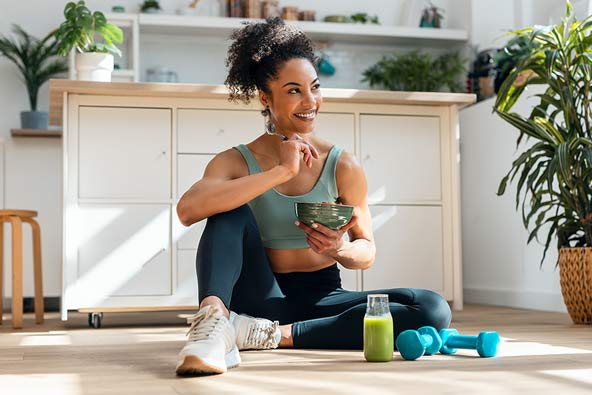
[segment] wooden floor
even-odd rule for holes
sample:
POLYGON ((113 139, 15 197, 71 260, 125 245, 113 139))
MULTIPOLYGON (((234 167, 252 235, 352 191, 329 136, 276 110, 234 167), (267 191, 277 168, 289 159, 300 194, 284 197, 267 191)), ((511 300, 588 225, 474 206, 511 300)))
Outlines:
POLYGON ((359 351, 281 350, 241 352, 243 364, 220 376, 177 378, 174 373, 177 352, 183 347, 186 328, 178 312, 156 313, 106 313, 100 330, 88 328, 85 314, 71 313, 68 322, 61 322, 56 313, 48 314, 44 326, 34 326, 34 316, 26 315, 23 330, 11 330, 8 314, 0 330, 0 394, 12 395, 131 394, 153 395, 184 394, 373 394, 498 394, 551 394, 555 395, 592 393, 592 326, 573 326, 567 315, 482 306, 467 306, 464 311, 454 313, 453 325, 463 333, 474 334, 481 330, 497 330, 503 338, 499 355, 495 358, 481 359, 473 352, 465 350, 454 356, 435 355, 413 362, 403 361, 397 353, 390 363, 366 363, 359 351))

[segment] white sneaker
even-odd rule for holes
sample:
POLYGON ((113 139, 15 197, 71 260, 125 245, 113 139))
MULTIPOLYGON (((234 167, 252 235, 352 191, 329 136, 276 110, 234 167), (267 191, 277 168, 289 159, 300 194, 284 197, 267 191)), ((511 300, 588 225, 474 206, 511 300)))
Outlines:
POLYGON ((230 368, 238 366, 241 361, 239 353, 235 343, 236 335, 233 327, 220 309, 215 306, 208 305, 202 308, 194 315, 186 319, 191 326, 188 332, 188 341, 179 354, 176 370, 177 375, 195 375, 224 373, 230 368))
POLYGON ((239 350, 257 349, 256 350, 277 348, 281 338, 281 334, 278 321, 273 322, 267 319, 261 318, 256 318, 246 315, 238 315, 231 311, 230 314, 230 321, 236 333, 236 344, 239 350))

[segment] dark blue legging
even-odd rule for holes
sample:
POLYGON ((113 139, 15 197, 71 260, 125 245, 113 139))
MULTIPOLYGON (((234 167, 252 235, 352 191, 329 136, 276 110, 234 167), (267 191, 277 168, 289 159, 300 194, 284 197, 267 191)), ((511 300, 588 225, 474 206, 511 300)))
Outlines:
POLYGON ((229 309, 237 313, 277 320, 282 324, 293 323, 292 331, 294 348, 363 349, 363 322, 368 294, 380 293, 389 294, 390 310, 393 317, 395 338, 402 330, 430 325, 440 329, 449 325, 451 318, 450 305, 439 295, 429 290, 404 288, 357 292, 342 289, 337 264, 315 272, 299 272, 275 275, 271 270, 254 216, 247 204, 236 209, 209 217, 199 244, 197 255, 197 274, 200 303, 207 296, 218 296, 229 309))

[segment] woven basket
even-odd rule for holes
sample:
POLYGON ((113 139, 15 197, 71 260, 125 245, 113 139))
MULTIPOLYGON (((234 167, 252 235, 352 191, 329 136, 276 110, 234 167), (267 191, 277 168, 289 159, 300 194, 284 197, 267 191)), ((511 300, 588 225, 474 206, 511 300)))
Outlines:
POLYGON ((575 248, 560 248, 559 255, 560 281, 563 298, 569 314, 573 322, 577 324, 592 324, 592 247, 579 247, 575 248))

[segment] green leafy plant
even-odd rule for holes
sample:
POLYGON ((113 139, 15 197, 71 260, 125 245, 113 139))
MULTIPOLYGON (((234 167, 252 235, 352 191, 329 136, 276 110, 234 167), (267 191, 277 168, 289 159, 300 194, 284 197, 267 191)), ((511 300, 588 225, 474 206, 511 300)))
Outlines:
POLYGON ((366 13, 360 12, 356 13, 349 16, 348 21, 351 23, 360 23, 364 24, 368 23, 373 24, 380 24, 378 17, 379 16, 371 16, 366 13))
POLYGON ((458 53, 450 53, 435 57, 427 53, 421 53, 416 50, 409 53, 384 57, 378 62, 363 72, 363 82, 368 82, 371 87, 377 87, 388 90, 421 91, 429 92, 447 89, 453 92, 461 92, 463 88, 459 78, 465 70, 464 62, 458 53))
POLYGON ((158 0, 145 0, 142 4, 139 11, 144 12, 148 10, 151 9, 161 10, 161 8, 158 0))
POLYGON ((87 8, 84 1, 78 1, 77 3, 71 2, 67 3, 64 10, 65 21, 60 25, 55 34, 59 42, 58 51, 60 55, 65 56, 74 48, 81 53, 92 52, 117 54, 121 57, 121 52, 115 45, 123 42, 123 31, 118 27, 109 23, 103 13, 96 11, 93 13, 87 8), (98 42, 94 39, 98 34, 105 42, 98 42))
POLYGON ((57 55, 57 47, 58 43, 53 38, 53 32, 40 40, 29 34, 17 25, 13 25, 12 29, 16 37, 12 38, 4 36, 0 36, 0 54, 12 61, 17 67, 26 86, 28 94, 31 111, 37 111, 37 103, 38 93, 41 86, 52 77, 67 71, 68 68, 66 62, 62 59, 54 57, 57 55))
POLYGON ((565 15, 560 24, 547 26, 535 26, 512 32, 513 37, 506 47, 511 48, 518 41, 527 38, 528 50, 520 55, 514 68, 502 84, 493 110, 504 120, 518 129, 519 133, 516 146, 519 147, 525 137, 533 143, 524 150, 512 164, 510 171, 500 182, 498 195, 502 195, 506 189, 507 183, 519 175, 516 196, 516 209, 521 208, 524 227, 530 231, 528 242, 538 238, 539 232, 546 231, 545 247, 540 264, 542 265, 553 236, 557 235, 557 247, 592 247, 592 89, 591 85, 592 69, 592 15, 582 21, 576 20, 572 6, 568 0, 565 15), (544 93, 535 95, 540 100, 527 117, 511 111, 512 107, 525 91, 528 85, 541 84, 547 85, 544 93))

